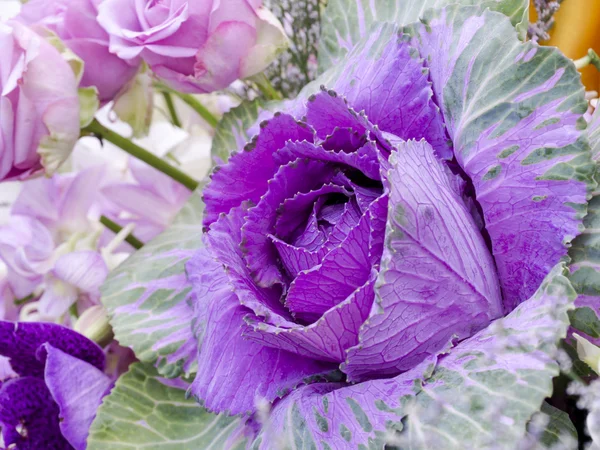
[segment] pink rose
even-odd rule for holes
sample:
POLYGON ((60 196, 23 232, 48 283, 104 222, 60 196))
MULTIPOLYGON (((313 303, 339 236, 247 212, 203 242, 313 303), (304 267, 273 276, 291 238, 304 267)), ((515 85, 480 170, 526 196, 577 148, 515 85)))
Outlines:
POLYGON ((79 136, 79 104, 76 78, 70 66, 52 45, 22 24, 12 22, 8 24, 0 23, 0 126, 0 180, 9 179, 22 179, 45 168, 51 174, 67 158, 79 136))
POLYGON ((174 89, 194 93, 210 92, 227 87, 233 81, 253 75, 263 70, 288 43, 281 26, 270 12, 261 7, 262 0, 105 0, 99 7, 98 21, 110 33, 110 50, 123 59, 132 60, 142 59, 147 62, 155 73, 174 89))
POLYGON ((22 8, 17 20, 36 29, 45 28, 56 34, 71 51, 84 61, 85 65, 81 83, 82 87, 95 86, 98 90, 101 103, 112 100, 127 83, 131 80, 138 70, 138 65, 129 63, 109 52, 109 37, 105 30, 96 21, 98 0, 29 0, 22 8))

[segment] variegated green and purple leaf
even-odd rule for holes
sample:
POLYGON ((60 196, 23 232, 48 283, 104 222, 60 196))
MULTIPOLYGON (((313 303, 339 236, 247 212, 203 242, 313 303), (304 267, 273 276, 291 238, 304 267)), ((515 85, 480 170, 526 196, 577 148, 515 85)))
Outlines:
POLYGON ((566 335, 568 324, 567 311, 571 308, 575 293, 566 277, 566 271, 562 263, 551 272, 535 295, 504 318, 450 350, 449 354, 431 358, 419 366, 393 379, 367 381, 356 385, 316 384, 299 388, 275 406, 267 423, 253 444, 255 449, 269 449, 275 442, 281 449, 294 448, 335 449, 342 448, 380 448, 385 441, 403 448, 429 448, 460 449, 467 442, 475 448, 488 448, 491 442, 501 448, 516 448, 518 443, 525 438, 527 421, 540 409, 545 398, 552 394, 552 379, 560 372, 555 359, 558 341, 566 335))
POLYGON ((126 374, 119 379, 112 391, 104 400, 98 411, 88 439, 88 450, 240 450, 245 449, 248 438, 245 434, 245 429, 240 419, 213 415, 200 408, 194 400, 187 398, 185 383, 179 380, 167 380, 161 379, 155 368, 148 364, 135 363, 126 374))
POLYGON ((185 263, 201 245, 203 203, 199 194, 195 192, 177 217, 174 224, 167 230, 143 247, 112 272, 102 288, 102 302, 108 311, 116 339, 123 345, 130 346, 141 361, 155 365, 163 376, 174 377, 195 370, 196 341, 190 325, 191 309, 187 303, 191 289, 185 275, 185 263))
POLYGON ((545 448, 563 448, 568 449, 577 447, 578 437, 578 432, 571 420, 569 414, 553 406, 546 402, 544 402, 539 413, 536 414, 528 424, 528 437, 531 441, 540 444, 545 448))
POLYGON ((402 0, 329 0, 321 22, 321 40, 319 48, 319 69, 321 73, 341 62, 347 53, 369 33, 372 24, 378 22, 388 22, 402 26, 417 22, 428 9, 440 9, 448 5, 457 3, 463 5, 480 5, 483 11, 486 7, 506 14, 523 35, 527 29, 528 0, 424 0, 420 1, 402 0))
MULTIPOLYGON (((570 279, 579 295, 576 301, 577 309, 571 313, 572 326, 594 338, 600 338, 600 286, 600 190, 596 188, 588 205, 588 213, 584 220, 585 229, 582 234, 575 239, 569 253, 572 260, 570 268, 571 274, 570 279)), ((600 110, 596 109, 588 126, 588 133, 593 159, 597 165, 600 160, 600 110)), ((596 181, 600 183, 600 176, 596 173, 596 181)))
POLYGON ((531 296, 549 270, 563 257, 570 242, 582 229, 581 221, 586 212, 587 199, 594 185, 594 165, 591 161, 583 116, 587 108, 579 75, 573 64, 556 49, 519 42, 513 28, 503 15, 489 10, 478 14, 472 7, 454 6, 426 14, 421 23, 405 28, 429 69, 435 96, 442 112, 448 133, 453 142, 456 160, 473 185, 477 201, 482 211, 497 267, 507 312, 531 296))
POLYGON ((261 112, 269 106, 273 106, 273 102, 269 104, 260 99, 252 101, 246 101, 225 114, 217 126, 211 149, 211 155, 216 163, 221 163, 227 161, 231 153, 236 151, 241 148, 248 142, 249 134, 248 129, 255 123, 261 112))

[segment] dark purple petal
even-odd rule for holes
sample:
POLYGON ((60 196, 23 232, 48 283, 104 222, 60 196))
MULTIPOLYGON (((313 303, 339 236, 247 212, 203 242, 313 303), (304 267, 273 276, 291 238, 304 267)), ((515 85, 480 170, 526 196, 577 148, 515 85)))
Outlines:
POLYGON ((267 347, 242 337, 243 318, 250 313, 249 309, 241 305, 220 262, 216 261, 207 251, 201 250, 188 262, 187 271, 196 291, 195 319, 201 322, 204 329, 201 333, 202 342, 199 350, 197 375, 190 389, 192 394, 209 410, 215 412, 226 412, 230 414, 252 414, 256 408, 256 402, 262 399, 272 401, 303 382, 308 377, 332 371, 335 367, 324 364, 283 351, 267 347))
POLYGON ((250 327, 244 332, 244 336, 269 347, 277 348, 306 357, 326 361, 341 362, 345 360, 347 349, 357 344, 359 328, 368 316, 374 299, 374 285, 377 273, 373 272, 369 281, 364 285, 358 288, 345 300, 329 310, 316 322, 306 327, 299 325, 289 328, 277 327, 267 324, 255 319, 245 318, 250 327))
POLYGON ((369 216, 365 214, 354 229, 349 233, 345 241, 326 255, 321 264, 310 270, 301 273, 292 283, 285 302, 286 306, 296 318, 310 323, 315 321, 327 311, 343 301, 356 289, 367 281, 371 272, 371 265, 368 258, 369 246, 369 216))
POLYGON ((380 180, 379 164, 377 156, 376 145, 373 141, 369 141, 352 153, 347 153, 343 151, 326 150, 321 146, 305 141, 300 142, 290 142, 276 153, 275 159, 282 164, 286 164, 299 158, 308 158, 328 162, 332 162, 354 168, 360 171, 368 177, 375 180, 380 180))
POLYGON ((216 221, 220 213, 228 213, 231 208, 239 206, 243 201, 251 201, 256 205, 267 189, 269 181, 277 171, 278 165, 273 158, 273 154, 289 141, 313 140, 313 131, 305 125, 297 122, 292 116, 285 114, 278 114, 262 124, 258 136, 241 151, 233 155, 228 163, 215 169, 211 181, 203 191, 203 196, 206 207, 203 224, 207 226, 216 221))
POLYGON ((46 323, 31 323, 23 322, 17 323, 4 321, 0 321, 0 354, 9 358, 13 370, 20 375, 42 377, 44 372, 45 352, 40 346, 47 343, 68 354, 91 364, 100 370, 104 370, 105 364, 105 355, 99 346, 84 336, 61 325, 46 323))
POLYGON ((364 111, 370 122, 376 125, 383 131, 388 132, 404 140, 423 138, 429 142, 439 156, 445 159, 452 159, 452 152, 441 114, 433 99, 433 92, 427 69, 423 66, 423 60, 414 56, 414 49, 399 36, 390 40, 384 48, 374 48, 374 44, 380 46, 379 31, 371 35, 361 50, 352 52, 352 56, 346 59, 339 78, 333 89, 347 99, 349 105, 356 111, 364 111), (377 52, 380 58, 372 58, 372 52, 377 52))
POLYGON ((72 450, 71 446, 61 433, 59 425, 59 409, 42 379, 33 377, 23 377, 5 382, 0 389, 0 422, 5 447, 10 448, 14 444, 18 450, 72 450))
POLYGON ((371 375, 393 375, 413 367, 430 355, 435 354, 455 335, 464 340, 502 314, 500 289, 492 258, 479 231, 462 200, 453 187, 442 164, 436 157, 432 148, 424 141, 408 141, 390 156, 391 169, 387 175, 391 187, 385 248, 383 252, 380 277, 376 290, 378 298, 370 317, 361 330, 359 345, 349 350, 346 364, 342 368, 348 375, 350 380, 360 380, 371 375))
POLYGON ((251 209, 242 230, 242 241, 247 264, 256 282, 261 286, 271 286, 276 283, 282 283, 282 275, 277 265, 277 257, 276 250, 268 238, 268 234, 273 234, 277 218, 277 211, 286 199, 293 197, 300 192, 308 192, 323 185, 330 180, 334 172, 331 165, 319 161, 309 160, 297 160, 279 168, 275 176, 269 183, 268 191, 261 199, 257 206, 251 209))
POLYGON ((45 371, 45 381, 50 392, 60 411, 60 429, 63 435, 76 450, 86 450, 86 442, 90 427, 103 398, 111 388, 112 382, 110 378, 91 364, 69 355, 51 346, 46 344, 47 357, 45 371))

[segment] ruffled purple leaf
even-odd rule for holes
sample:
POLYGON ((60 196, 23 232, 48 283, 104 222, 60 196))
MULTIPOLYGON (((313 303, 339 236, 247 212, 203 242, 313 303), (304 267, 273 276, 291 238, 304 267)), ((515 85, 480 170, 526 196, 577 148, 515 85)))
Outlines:
POLYGON ((18 375, 43 378, 46 356, 45 351, 41 348, 44 344, 48 344, 76 358, 86 362, 100 370, 104 370, 105 364, 105 355, 99 346, 79 333, 57 324, 45 323, 12 322, 0 321, 0 355, 10 358, 11 367, 18 375))
POLYGON ((293 278, 303 271, 308 270, 320 263, 326 252, 326 248, 322 247, 319 250, 313 251, 308 250, 303 247, 296 247, 285 242, 270 234, 269 236, 279 255, 280 261, 289 276, 293 278))
MULTIPOLYGON (((242 235, 242 227, 247 219, 249 205, 245 204, 233 209, 229 215, 222 215, 210 228, 209 232, 205 234, 204 240, 212 257, 222 265, 226 271, 231 284, 239 300, 240 304, 248 308, 258 315, 266 318, 275 323, 286 323, 291 317, 280 302, 281 292, 280 286, 265 288, 258 286, 254 281, 244 259, 241 247, 242 235)), ((188 277, 194 275, 188 269, 188 277)))
MULTIPOLYGON (((319 92, 308 97, 308 101, 306 105, 306 114, 304 118, 314 129, 317 137, 321 140, 327 141, 339 128, 346 128, 351 129, 366 142, 369 139, 378 143, 388 150, 390 149, 388 140, 382 132, 378 128, 376 123, 371 122, 365 115, 364 111, 357 112, 348 102, 343 96, 339 96, 335 91, 322 86, 319 92)), ((372 147, 365 147, 366 151, 372 147)), ((377 155, 370 155, 375 158, 377 155)))
POLYGON ((368 141, 352 152, 347 152, 338 148, 327 150, 321 146, 313 144, 304 140, 303 142, 291 142, 279 150, 275 155, 276 160, 281 164, 286 164, 299 158, 307 158, 320 161, 330 162, 356 169, 373 180, 380 180, 379 165, 376 146, 373 141, 368 141))
POLYGON ((326 196, 330 194, 341 194, 349 198, 353 195, 346 187, 333 183, 328 183, 316 189, 306 192, 300 192, 284 201, 278 209, 277 213, 278 217, 276 221, 274 231, 276 235, 281 238, 287 239, 291 238, 308 218, 316 201, 322 196, 326 196))
POLYGON ((244 201, 251 201, 256 205, 268 187, 268 181, 272 178, 278 167, 273 157, 274 153, 289 141, 312 140, 314 132, 304 124, 298 122, 291 116, 287 114, 278 114, 261 125, 261 129, 257 137, 229 159, 228 163, 215 169, 211 177, 211 181, 203 191, 203 199, 206 205, 206 212, 203 221, 205 227, 216 221, 220 213, 227 213, 233 208, 238 206, 244 201))
POLYGON ((433 84, 435 97, 441 108, 449 135, 453 142, 456 160, 474 185, 476 199, 483 212, 486 229, 491 239, 492 247, 505 300, 505 309, 509 311, 533 294, 546 274, 567 252, 567 245, 580 231, 593 169, 589 159, 589 150, 583 131, 582 116, 587 107, 579 75, 570 61, 556 49, 519 41, 511 24, 504 15, 474 8, 456 6, 426 13, 423 23, 408 27, 405 31, 413 37, 411 42, 425 60, 433 84))
POLYGON ((430 143, 440 158, 452 159, 452 151, 440 112, 433 100, 433 92, 427 69, 408 43, 403 41, 401 35, 392 36, 384 47, 380 47, 382 29, 373 31, 345 60, 340 69, 341 75, 333 86, 334 90, 345 97, 355 111, 364 111, 370 122, 377 125, 381 130, 404 140, 413 139, 417 140, 424 139, 430 143))
POLYGON ((274 232, 274 228, 277 220, 277 210, 285 201, 300 192, 308 192, 321 186, 331 180, 335 172, 334 167, 321 161, 299 159, 280 167, 275 175, 268 184, 268 188, 256 206, 250 210, 242 230, 242 239, 246 262, 252 274, 258 285, 266 287, 271 286, 276 283, 282 283, 283 278, 277 263, 277 257, 276 250, 270 242, 268 235, 274 232))
POLYGON ((361 329, 359 345, 349 350, 347 360, 342 368, 348 375, 350 380, 360 380, 370 376, 392 375, 410 369, 428 356, 439 352, 454 335, 460 339, 465 339, 502 314, 501 296, 493 261, 477 228, 462 200, 455 191, 442 163, 434 154, 433 148, 424 141, 408 141, 389 157, 391 168, 386 177, 391 188, 385 246, 382 258, 382 269, 377 286, 377 302, 368 320, 361 329))
MULTIPOLYGON (((355 197, 351 199, 343 205, 343 209, 340 218, 331 229, 324 246, 327 251, 338 246, 344 241, 345 241, 350 233, 358 224, 363 214, 359 207, 355 197)), ((367 214, 370 214, 368 208, 367 206, 367 214)))
POLYGON ((326 137, 321 143, 321 146, 326 150, 342 151, 346 153, 350 153, 355 151, 366 143, 367 137, 358 131, 351 128, 336 127, 331 134, 326 137))
POLYGON ((328 310, 315 322, 307 326, 292 324, 287 328, 270 325, 250 316, 245 318, 248 326, 244 332, 244 337, 266 346, 284 350, 294 354, 314 359, 342 363, 345 359, 347 349, 354 346, 358 343, 358 334, 360 326, 367 318, 375 297, 374 286, 377 272, 373 272, 370 279, 364 285, 359 287, 342 302, 328 310))
POLYGON ((47 355, 44 377, 48 388, 59 409, 60 423, 60 430, 65 439, 77 450, 85 450, 88 433, 102 399, 109 391, 112 386, 112 380, 96 367, 59 350, 46 343, 45 348, 47 355))
POLYGON ((309 323, 315 322, 327 311, 343 301, 357 288, 365 283, 369 277, 371 272, 368 250, 370 223, 368 214, 364 214, 360 221, 348 235, 345 241, 325 256, 321 264, 301 273, 291 284, 285 302, 286 307, 290 310, 296 319, 309 323))
POLYGON ((206 239, 208 248, 200 251, 191 259, 187 266, 188 275, 194 287, 196 303, 194 307, 201 343, 199 348, 198 371, 190 391, 209 411, 233 414, 249 414, 255 411, 256 404, 263 399, 272 401, 312 376, 330 372, 336 368, 307 359, 300 359, 291 353, 267 347, 242 337, 244 317, 253 311, 243 304, 259 305, 262 311, 270 312, 264 299, 250 297, 270 294, 264 289, 254 286, 242 258, 235 236, 239 236, 239 228, 246 212, 244 208, 236 208, 230 213, 231 217, 221 217, 211 228, 206 239))

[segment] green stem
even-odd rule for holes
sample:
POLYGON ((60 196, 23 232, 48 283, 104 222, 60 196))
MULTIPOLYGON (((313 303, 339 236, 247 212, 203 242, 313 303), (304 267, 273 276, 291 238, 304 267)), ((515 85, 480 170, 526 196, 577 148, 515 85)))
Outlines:
MULTIPOLYGON (((100 222, 108 229, 116 234, 120 232, 124 228, 119 225, 107 217, 103 215, 100 218, 100 222)), ((129 234, 124 240, 137 250, 143 247, 144 243, 137 239, 133 234, 129 234)))
POLYGON ((176 127, 182 128, 182 125, 177 113, 173 100, 170 93, 168 92, 163 92, 163 96, 169 112, 173 125, 178 126, 176 127))
POLYGON ((268 100, 282 100, 283 98, 282 94, 274 88, 268 79, 264 74, 260 74, 250 78, 254 82, 258 88, 268 100))
POLYGON ((219 120, 203 105, 193 95, 189 94, 181 93, 176 91, 172 91, 174 95, 178 96, 182 100, 198 113, 211 127, 216 128, 219 122, 219 120))
POLYGON ((16 299, 14 299, 14 304, 18 306, 21 306, 25 304, 34 299, 34 294, 31 294, 27 296, 22 298, 16 299))
POLYGON ((79 317, 77 306, 77 302, 76 302, 72 304, 69 309, 69 313, 72 314, 70 315, 76 318, 80 318, 79 317))
POLYGON ((590 64, 595 65, 596 69, 600 70, 600 58, 596 52, 592 49, 588 49, 588 54, 580 59, 574 60, 575 67, 579 70, 589 65, 590 64))
POLYGON ((195 180, 180 170, 148 151, 139 146, 128 139, 118 134, 101 124, 98 120, 94 119, 83 131, 87 133, 93 134, 112 143, 131 155, 143 161, 153 167, 169 176, 191 190, 195 190, 199 183, 195 180))

